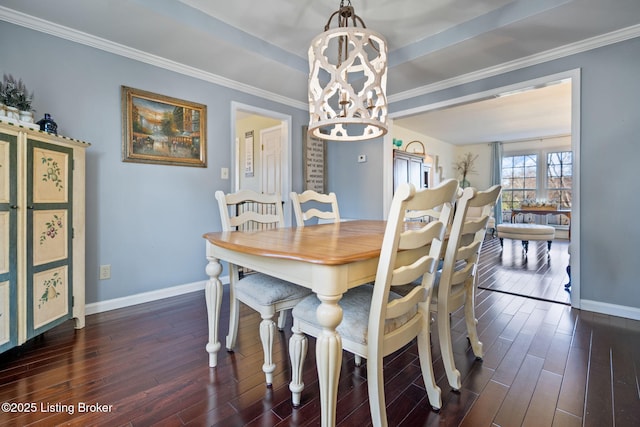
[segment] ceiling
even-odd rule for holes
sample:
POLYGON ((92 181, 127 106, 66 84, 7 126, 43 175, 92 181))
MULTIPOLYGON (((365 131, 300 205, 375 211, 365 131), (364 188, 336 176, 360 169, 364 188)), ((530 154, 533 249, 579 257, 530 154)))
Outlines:
MULTIPOLYGON (((121 0, 99 1, 73 0, 0 0, 0 19, 208 80, 301 108, 306 108, 308 67, 307 51, 310 40, 322 31, 329 17, 339 6, 338 0, 121 0)), ((395 0, 351 0, 356 12, 370 28, 386 36, 389 51, 388 98, 394 102, 455 85, 480 72, 485 76, 506 71, 520 64, 529 64, 537 57, 551 58, 576 49, 587 41, 619 34, 618 39, 640 36, 640 0, 395 0)), ((531 124, 536 117, 551 132, 567 133, 567 110, 554 110, 570 103, 568 85, 555 85, 536 92, 492 99, 477 105, 466 105, 407 119, 401 125, 440 139, 458 144, 488 140, 516 139, 531 132, 517 123, 531 124), (466 131, 457 135, 451 133, 453 128, 466 131), (488 108, 496 113, 487 116, 488 108)))

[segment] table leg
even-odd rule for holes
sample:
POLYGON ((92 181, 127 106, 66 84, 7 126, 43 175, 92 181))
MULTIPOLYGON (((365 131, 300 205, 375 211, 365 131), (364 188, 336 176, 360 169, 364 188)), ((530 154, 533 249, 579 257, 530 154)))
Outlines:
POLYGON ((337 393, 342 357, 342 345, 341 338, 335 330, 342 320, 343 312, 338 302, 342 296, 325 296, 318 294, 318 298, 321 302, 316 314, 318 322, 322 326, 322 331, 317 338, 316 345, 316 358, 319 381, 321 409, 321 426, 335 426, 337 393))
POLYGON ((218 258, 207 255, 208 263, 206 267, 206 273, 210 278, 205 285, 205 297, 207 310, 208 328, 209 339, 205 349, 209 354, 209 366, 214 368, 217 364, 217 354, 221 347, 218 337, 218 332, 219 318, 223 292, 222 284, 218 277, 222 271, 222 266, 218 258))

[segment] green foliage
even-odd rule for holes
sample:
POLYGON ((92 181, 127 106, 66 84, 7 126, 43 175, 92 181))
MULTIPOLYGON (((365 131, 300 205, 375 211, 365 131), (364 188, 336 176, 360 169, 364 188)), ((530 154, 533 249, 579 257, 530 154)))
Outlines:
POLYGON ((22 111, 33 111, 31 107, 33 99, 33 93, 28 91, 25 85, 21 79, 16 80, 12 75, 3 74, 3 82, 0 83, 0 102, 8 106, 17 108, 22 111))

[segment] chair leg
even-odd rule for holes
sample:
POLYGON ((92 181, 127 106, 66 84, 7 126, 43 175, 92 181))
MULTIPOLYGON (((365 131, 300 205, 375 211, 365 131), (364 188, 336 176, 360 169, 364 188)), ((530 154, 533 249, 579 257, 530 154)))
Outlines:
POLYGON ((354 357, 355 366, 360 367, 362 364, 362 357, 356 354, 354 357))
POLYGON ((475 317, 475 296, 473 286, 469 286, 466 292, 464 311, 468 337, 474 354, 478 360, 481 360, 483 356, 483 346, 479 339, 477 331, 477 320, 475 317))
MULTIPOLYGON (((377 354, 375 351, 368 354, 367 361, 367 378, 370 410, 373 426, 387 426, 387 421, 385 399, 384 392, 383 359, 381 354, 377 354)), ((370 346, 369 351, 373 350, 370 346)))
POLYGON ((239 301, 235 298, 233 290, 233 285, 230 285, 230 314, 229 329, 228 334, 226 338, 226 347, 228 351, 233 351, 236 344, 237 335, 238 331, 239 317, 239 301))
POLYGON ((292 328, 293 334, 289 341, 289 352, 292 369, 292 379, 289 388, 292 394, 292 405, 299 408, 301 399, 301 394, 304 388, 304 384, 302 380, 302 376, 304 361, 305 360, 308 346, 307 337, 294 327, 292 328))
POLYGON ((264 355, 264 362, 262 369, 265 374, 267 387, 271 387, 273 380, 273 373, 275 369, 275 365, 272 359, 273 343, 276 327, 275 323, 273 320, 273 314, 262 316, 262 321, 260 324, 260 334, 264 355))
POLYGON ((570 264, 566 266, 566 271, 568 275, 569 281, 564 285, 565 289, 567 289, 571 287, 571 268, 570 264))
POLYGON ((278 329, 279 331, 283 331, 285 327, 287 318, 287 312, 290 310, 283 310, 279 312, 278 321, 278 329))
POLYGON ((547 241, 548 252, 549 251, 550 251, 552 243, 552 240, 551 240, 547 241))
POLYGON ((450 320, 448 310, 444 307, 438 306, 437 319, 438 333, 441 351, 441 354, 447 377, 449 383, 452 388, 457 391, 461 388, 461 383, 460 372, 455 367, 452 344, 450 326, 450 320))
POLYGON ((421 331, 417 337, 420 364, 424 383, 425 385, 429 401, 433 409, 437 411, 442 407, 441 390, 436 383, 433 371, 430 337, 430 326, 428 316, 423 319, 423 326, 421 331))
POLYGON ((529 241, 523 240, 522 242, 522 246, 525 253, 528 253, 528 249, 529 241))

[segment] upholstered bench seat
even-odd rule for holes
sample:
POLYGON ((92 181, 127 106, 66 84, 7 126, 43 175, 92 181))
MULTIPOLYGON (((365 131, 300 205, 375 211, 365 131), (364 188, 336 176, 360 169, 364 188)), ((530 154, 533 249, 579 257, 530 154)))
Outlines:
POLYGON ((551 226, 534 224, 509 223, 497 224, 497 233, 502 247, 503 243, 503 239, 521 240, 524 251, 528 252, 528 242, 533 240, 536 241, 547 241, 548 250, 550 250, 552 241, 555 237, 555 228, 551 226))

